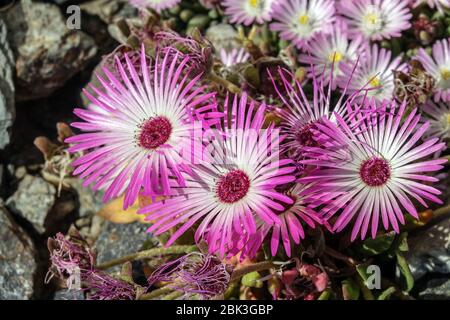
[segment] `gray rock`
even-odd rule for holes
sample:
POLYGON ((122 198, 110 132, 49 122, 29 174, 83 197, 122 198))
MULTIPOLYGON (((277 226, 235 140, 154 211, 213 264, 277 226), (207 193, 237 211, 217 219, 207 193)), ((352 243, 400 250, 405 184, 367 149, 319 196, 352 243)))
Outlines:
POLYGON ((98 254, 97 259, 98 263, 102 263, 140 250, 143 245, 146 241, 151 239, 151 235, 145 232, 149 226, 138 222, 127 224, 117 224, 107 221, 105 221, 99 236, 95 244, 95 247, 98 254))
POLYGON ((0 202, 0 300, 20 300, 31 299, 33 292, 33 282, 34 274, 37 268, 35 258, 35 250, 32 242, 25 232, 14 222, 11 216, 4 206, 0 202))
POLYGON ((412 274, 416 280, 430 272, 435 273, 450 274, 450 219, 446 219, 408 239, 409 246, 409 250, 407 258, 412 274))
POLYGON ((20 183, 16 192, 7 200, 7 204, 10 209, 23 217, 33 224, 36 230, 40 233, 45 233, 45 223, 47 216, 55 202, 56 188, 42 178, 29 175, 26 175, 20 183))
MULTIPOLYGON (((102 22, 107 25, 106 31, 111 38, 114 39, 120 43, 126 43, 127 37, 122 34, 119 27, 115 23, 119 21, 129 21, 126 23, 133 21, 139 24, 142 24, 142 20, 138 16, 138 10, 125 1, 121 2, 112 0, 95 0, 84 3, 80 6, 82 10, 92 17, 97 17, 102 22)), ((107 54, 111 52, 104 52, 107 54)))
POLYGON ((50 1, 58 5, 62 5, 67 3, 71 0, 54 0, 50 1))
POLYGON ((13 123, 15 116, 15 89, 13 80, 14 64, 14 58, 7 39, 8 32, 5 24, 0 17, 0 150, 10 143, 10 134, 9 130, 13 123))
POLYGON ((55 293, 53 300, 85 300, 84 293, 82 290, 69 290, 63 289, 65 290, 60 290, 55 293))
POLYGON ((78 199, 80 207, 79 208, 79 216, 81 217, 92 216, 96 214, 102 207, 104 205, 102 201, 103 191, 95 191, 88 187, 85 187, 81 184, 84 182, 80 179, 77 179, 71 182, 71 186, 77 191, 78 195, 78 199))
POLYGON ((418 293, 419 299, 430 300, 450 300, 450 279, 446 278, 447 279, 432 279, 426 283, 426 288, 422 291, 418 293))
POLYGON ((16 72, 18 85, 16 98, 20 100, 30 100, 47 96, 64 85, 66 81, 82 69, 96 55, 97 49, 92 38, 79 30, 71 30, 66 26, 66 22, 59 8, 52 4, 32 2, 31 0, 20 0, 16 5, 2 14, 9 31, 8 36, 10 44, 16 57, 16 72))
POLYGON ((239 46, 237 40, 238 33, 231 25, 227 24, 218 24, 208 28, 205 35, 207 39, 211 41, 211 42, 215 48, 217 53, 222 49, 231 50, 229 49, 235 48, 239 46))
POLYGON ((120 10, 122 5, 119 1, 101 0, 95 0, 82 4, 81 9, 92 15, 98 16, 102 21, 108 24, 112 23, 115 16, 120 10))

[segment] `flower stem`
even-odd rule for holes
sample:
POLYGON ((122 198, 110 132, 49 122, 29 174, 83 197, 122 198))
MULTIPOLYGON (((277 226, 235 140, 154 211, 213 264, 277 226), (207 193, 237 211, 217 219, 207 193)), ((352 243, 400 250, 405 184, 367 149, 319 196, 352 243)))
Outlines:
POLYGON ((182 296, 184 293, 180 291, 175 291, 171 293, 162 297, 162 300, 174 300, 182 296))
POLYGON ((157 289, 145 294, 141 294, 143 295, 139 296, 139 300, 150 300, 159 296, 171 293, 173 290, 173 289, 167 286, 165 286, 157 289))
POLYGON ((382 277, 381 280, 382 287, 386 288, 391 287, 393 287, 395 291, 394 292, 393 294, 401 300, 415 300, 413 297, 408 294, 404 292, 395 284, 389 280, 385 278, 382 277))
POLYGON ((447 206, 439 208, 433 211, 433 218, 436 218, 444 216, 448 214, 450 214, 450 205, 447 205, 447 206))
POLYGON ((360 288, 362 293, 365 300, 375 300, 375 298, 372 293, 370 289, 367 287, 362 278, 358 275, 357 275, 354 277, 358 284, 360 288))
POLYGON ((325 249, 325 253, 334 258, 345 262, 348 266, 353 267, 354 267, 358 264, 350 257, 346 256, 339 252, 329 247, 326 247, 325 249))
POLYGON ((274 268, 274 264, 270 261, 265 261, 263 262, 256 263, 249 265, 245 266, 234 270, 231 276, 230 282, 236 281, 245 275, 252 272, 265 270, 269 269, 274 268))
POLYGON ((224 78, 219 76, 215 73, 214 72, 210 72, 209 77, 210 80, 222 86, 229 91, 234 94, 238 94, 240 95, 242 94, 242 90, 231 82, 224 78))
POLYGON ((317 300, 329 300, 329 299, 331 295, 331 290, 329 289, 327 289, 323 291, 320 295, 317 300))
POLYGON ((114 266, 122 264, 128 261, 132 261, 144 259, 156 256, 164 255, 169 254, 185 254, 193 252, 197 250, 197 247, 194 245, 182 245, 178 246, 172 246, 167 248, 161 247, 163 248, 155 248, 139 252, 124 256, 120 258, 109 261, 99 265, 96 267, 101 270, 107 269, 114 266))

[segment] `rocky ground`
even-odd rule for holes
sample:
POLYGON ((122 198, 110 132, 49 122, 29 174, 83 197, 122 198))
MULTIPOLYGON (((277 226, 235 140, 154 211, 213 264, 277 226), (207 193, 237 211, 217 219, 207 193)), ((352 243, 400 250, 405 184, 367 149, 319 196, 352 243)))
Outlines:
MULTIPOLYGON (((101 195, 81 186, 80 182, 73 182, 61 188, 58 181, 43 173, 45 159, 42 153, 33 143, 37 136, 47 137, 56 144, 57 134, 56 123, 70 123, 74 118, 72 111, 74 107, 83 105, 81 90, 92 77, 92 73, 104 54, 111 52, 118 44, 114 24, 122 18, 136 14, 135 10, 124 2, 109 0, 81 1, 62 0, 44 1, 18 0, 12 8, 7 7, 15 1, 0 1, 0 191, 0 299, 82 299, 83 295, 78 292, 60 292, 56 283, 46 284, 44 280, 49 266, 46 239, 58 232, 66 232, 71 224, 76 225, 87 238, 94 242, 101 262, 135 251, 144 245, 150 238, 145 232, 145 226, 139 223, 117 224, 103 219, 96 213, 102 208, 101 195), (75 4, 81 5, 82 17, 81 30, 69 30, 66 26, 66 7, 75 4)), ((411 235, 409 261, 417 282, 414 295, 423 299, 450 298, 450 219, 446 219, 422 232, 411 235)))
POLYGON ((82 12, 82 30, 69 30, 66 26, 66 9, 69 5, 82 3, 84 1, 37 1, 23 0, 11 8, 7 8, 10 1, 0 1, 0 172, 1 188, 0 211, 0 299, 64 299, 83 298, 80 294, 59 292, 56 283, 44 283, 49 264, 46 240, 57 232, 66 232, 71 224, 75 224, 85 236, 95 243, 101 262, 137 250, 148 238, 144 226, 138 223, 114 224, 95 215, 101 207, 101 195, 83 187, 77 181, 59 191, 59 183, 42 173, 45 161, 44 156, 34 144, 35 138, 39 136, 47 137, 54 142, 57 138, 56 124, 60 122, 69 123, 74 120, 73 107, 82 105, 81 90, 91 78, 92 72, 105 53, 109 52, 117 46, 117 41, 108 33, 108 24, 129 13, 134 13, 134 9, 118 1, 99 1, 85 2, 82 12))

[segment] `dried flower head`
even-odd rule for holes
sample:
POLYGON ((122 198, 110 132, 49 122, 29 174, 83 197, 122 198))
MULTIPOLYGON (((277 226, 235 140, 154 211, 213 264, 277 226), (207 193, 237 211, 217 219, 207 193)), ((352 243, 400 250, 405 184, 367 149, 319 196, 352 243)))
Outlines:
POLYGON ((287 299, 291 300, 294 299, 313 300, 317 299, 318 295, 326 289, 329 279, 327 274, 317 267, 313 265, 301 262, 297 259, 295 259, 296 263, 296 267, 282 272, 281 280, 284 285, 285 289, 284 293, 287 299))
POLYGON ((420 61, 416 60, 411 60, 409 64, 409 69, 407 72, 399 71, 394 71, 394 82, 395 86, 394 93, 395 98, 400 102, 406 101, 407 107, 412 108, 416 107, 418 105, 422 105, 432 96, 435 84, 435 80, 423 67, 420 61))
POLYGON ((195 28, 188 36, 184 37, 173 31, 163 31, 156 33, 155 38, 157 45, 163 54, 169 53, 173 55, 177 54, 180 60, 187 58, 189 58, 189 62, 188 66, 192 68, 192 76, 195 76, 199 74, 206 75, 208 74, 213 65, 214 57, 213 59, 214 48, 210 41, 201 35, 201 33, 195 28))
POLYGON ((135 285, 132 284, 120 279, 115 278, 104 272, 96 270, 93 270, 85 275, 83 278, 84 290, 88 292, 88 300, 135 300, 137 295, 135 285))
POLYGON ((90 246, 77 230, 75 228, 71 228, 67 237, 65 237, 62 233, 58 233, 54 238, 48 238, 48 249, 50 253, 50 257, 51 265, 46 277, 46 282, 48 282, 55 276, 63 280, 66 280, 67 287, 70 288, 74 281, 73 277, 79 277, 92 271, 95 263, 95 255, 90 246))
POLYGON ((196 296, 205 299, 210 299, 223 294, 228 287, 230 279, 230 271, 224 263, 219 259, 216 256, 194 252, 175 260, 161 266, 149 277, 148 281, 150 286, 157 282, 168 282, 170 287, 174 290, 183 292, 186 299, 190 297, 192 298, 196 296))

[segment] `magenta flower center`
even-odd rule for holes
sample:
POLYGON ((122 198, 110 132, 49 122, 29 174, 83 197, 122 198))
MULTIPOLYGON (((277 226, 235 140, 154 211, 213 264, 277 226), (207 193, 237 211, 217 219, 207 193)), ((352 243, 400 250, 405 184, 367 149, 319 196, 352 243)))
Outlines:
POLYGON ((151 118, 143 123, 139 137, 139 145, 144 148, 149 149, 154 149, 167 142, 172 132, 172 126, 167 118, 158 116, 158 117, 151 118))
POLYGON ((360 171, 360 177, 367 185, 372 186, 380 186, 386 183, 391 176, 391 170, 389 165, 387 161, 381 158, 373 157, 373 158, 366 160, 361 164, 360 171))
POLYGON ((298 143, 302 146, 309 147, 318 147, 319 143, 314 139, 314 135, 312 129, 314 129, 316 125, 312 122, 302 126, 295 132, 295 138, 298 143))
POLYGON ((221 177, 217 183, 216 188, 216 192, 217 196, 221 202, 230 204, 236 202, 245 197, 248 192, 250 185, 250 180, 244 172, 240 170, 233 170, 226 174, 221 177))

